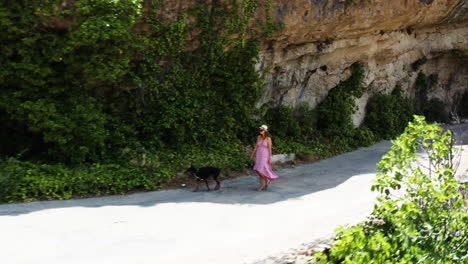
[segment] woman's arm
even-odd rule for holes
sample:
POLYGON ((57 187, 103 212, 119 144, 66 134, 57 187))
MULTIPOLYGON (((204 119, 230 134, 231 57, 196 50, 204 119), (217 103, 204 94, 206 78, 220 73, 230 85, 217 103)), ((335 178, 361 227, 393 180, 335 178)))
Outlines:
POLYGON ((257 143, 256 141, 254 149, 250 157, 250 160, 252 160, 254 155, 255 155, 257 149, 257 145, 258 139, 257 137, 257 143))
POLYGON ((271 165, 272 159, 272 141, 270 137, 269 136, 268 141, 269 157, 269 162, 271 165))

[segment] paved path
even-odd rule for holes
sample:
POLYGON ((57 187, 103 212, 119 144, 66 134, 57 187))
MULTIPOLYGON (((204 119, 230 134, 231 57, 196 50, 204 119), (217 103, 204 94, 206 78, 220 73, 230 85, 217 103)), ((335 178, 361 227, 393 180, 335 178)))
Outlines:
POLYGON ((36 264, 40 263, 57 264, 128 264, 170 264, 174 263, 207 264, 231 264, 250 263, 267 256, 331 234, 335 228, 341 225, 360 222, 371 212, 376 195, 369 190, 376 172, 376 164, 392 145, 386 141, 373 146, 318 162, 278 171, 281 179, 273 183, 269 190, 264 192, 254 191, 258 183, 254 174, 223 182, 222 191, 192 193, 190 189, 183 189, 76 200, 35 202, 22 204, 0 205, 0 255, 2 264, 36 264))

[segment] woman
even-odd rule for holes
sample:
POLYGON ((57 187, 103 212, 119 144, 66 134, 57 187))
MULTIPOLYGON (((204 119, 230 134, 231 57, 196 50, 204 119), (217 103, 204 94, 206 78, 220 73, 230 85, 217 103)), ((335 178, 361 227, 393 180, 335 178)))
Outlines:
POLYGON ((266 190, 271 182, 279 178, 279 176, 274 173, 271 168, 272 148, 272 143, 271 138, 268 132, 268 128, 265 124, 259 127, 260 131, 260 134, 257 138, 256 145, 250 157, 251 161, 255 153, 256 155, 256 159, 254 169, 259 176, 260 187, 258 191, 266 190))

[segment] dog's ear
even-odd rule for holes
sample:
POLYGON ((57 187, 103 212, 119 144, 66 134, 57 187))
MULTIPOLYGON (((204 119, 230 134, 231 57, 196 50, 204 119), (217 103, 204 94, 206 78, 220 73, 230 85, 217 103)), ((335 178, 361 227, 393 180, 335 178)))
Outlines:
POLYGON ((195 170, 193 166, 191 166, 187 169, 186 170, 185 172, 187 173, 191 173, 190 174, 194 172, 195 170))

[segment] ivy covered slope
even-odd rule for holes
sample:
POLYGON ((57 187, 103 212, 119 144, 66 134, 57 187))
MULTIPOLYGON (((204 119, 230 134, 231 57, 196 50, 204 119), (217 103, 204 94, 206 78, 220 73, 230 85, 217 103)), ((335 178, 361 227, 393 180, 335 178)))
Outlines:
MULTIPOLYGON (((354 102, 363 92, 362 83, 366 69, 359 63, 353 64, 351 77, 333 88, 324 102, 314 109, 305 104, 297 108, 267 106, 256 109, 263 85, 263 77, 255 68, 259 52, 257 40, 271 36, 283 25, 273 22, 271 1, 261 2, 254 0, 213 2, 209 4, 201 2, 182 12, 163 17, 162 0, 142 1, 133 0, 27 1, 1 0, 0 15, 0 130, 0 202, 9 202, 42 199, 62 199, 84 196, 121 193, 137 190, 154 190, 173 180, 177 172, 192 164, 198 166, 209 165, 241 170, 251 166, 248 157, 260 123, 273 124, 274 152, 295 152, 305 159, 317 159, 371 144, 377 140, 394 136, 401 132, 412 114, 410 110, 403 115, 388 113, 389 107, 376 107, 374 113, 386 113, 394 119, 391 134, 385 134, 377 119, 370 118, 361 129, 352 127, 351 116, 356 108, 354 102), (255 14, 265 14, 262 18, 253 18, 255 14)), ((401 95, 393 95, 392 99, 381 99, 391 105, 401 95)))
POLYGON ((245 163, 241 146, 251 140, 253 124, 251 112, 258 97, 261 79, 254 66, 258 51, 256 43, 231 36, 253 34, 248 27, 251 16, 256 7, 252 1, 229 8, 225 5, 199 5, 170 23, 161 20, 158 11, 159 1, 152 1, 151 11, 143 17, 141 1, 131 0, 82 0, 64 8, 59 5, 61 1, 3 1, 0 11, 1 42, 0 101, 1 136, 0 153, 3 157, 0 169, 0 200, 5 201, 56 198, 67 198, 77 195, 120 193, 135 189, 154 189, 175 175, 175 170, 194 163, 207 163, 228 168, 243 168, 245 163), (185 49, 189 32, 199 32, 194 41, 199 47, 191 52, 185 49), (57 22, 67 27, 56 27, 57 22), (15 159, 32 161, 22 162, 15 159))
POLYGON ((138 189, 154 189, 174 177, 176 171, 191 164, 209 164, 227 168, 241 169, 246 166, 245 146, 251 143, 257 123, 251 118, 263 79, 254 69, 258 53, 257 44, 245 37, 271 33, 275 26, 268 17, 258 29, 251 26, 251 18, 257 7, 256 1, 201 4, 181 14, 171 22, 163 21, 158 8, 162 1, 144 1, 152 7, 144 15, 140 0, 83 0, 67 5, 59 1, 3 1, 0 10, 1 43, 0 96, 0 156, 0 198, 3 202, 117 193, 138 189), (196 45, 196 49, 186 50, 187 40, 196 45))
POLYGON ((159 19, 157 8, 153 7, 151 14, 142 17, 140 2, 131 0, 109 1, 82 0, 75 3, 73 8, 61 11, 56 7, 60 1, 6 1, 5 5, 10 7, 2 10, 2 42, 8 44, 2 46, 2 91, 0 101, 2 121, 7 124, 2 130, 3 138, 10 138, 2 143, 2 153, 9 155, 21 154, 25 157, 39 157, 44 153, 53 160, 71 163, 98 161, 115 154, 119 147, 135 148, 133 140, 146 143, 151 147, 206 144, 211 147, 229 138, 238 144, 238 138, 230 138, 246 127, 247 116, 257 98, 260 79, 253 67, 257 52, 255 44, 231 40, 228 36, 244 29, 245 17, 233 21, 234 13, 225 8, 200 5, 190 14, 197 18, 193 24, 187 24, 187 14, 182 14, 174 23, 165 23, 159 19), (199 48, 194 51, 183 51, 189 30, 202 32, 198 36, 199 48), (67 20, 70 25, 66 28, 47 28, 50 24, 59 19, 67 20), (141 32, 136 31, 137 25, 145 23, 151 29, 141 32), (222 16, 227 12, 231 12, 231 20, 222 16), (217 32, 226 28, 231 32, 217 32))

